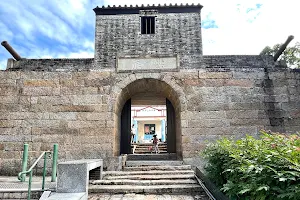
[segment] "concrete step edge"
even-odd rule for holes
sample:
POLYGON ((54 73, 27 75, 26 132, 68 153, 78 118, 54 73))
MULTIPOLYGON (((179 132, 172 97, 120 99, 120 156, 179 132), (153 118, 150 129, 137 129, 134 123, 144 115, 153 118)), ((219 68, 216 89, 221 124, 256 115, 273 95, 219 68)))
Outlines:
POLYGON ((183 163, 183 161, 171 160, 163 160, 165 161, 159 160, 153 160, 149 161, 145 160, 127 160, 126 162, 126 166, 181 166, 183 163))
POLYGON ((99 180, 91 181, 90 184, 93 185, 171 185, 178 184, 176 185, 185 184, 198 184, 197 180, 195 179, 185 179, 171 180, 167 179, 153 180, 121 180, 117 179, 119 180, 99 180))
MULTIPOLYGON (((149 147, 153 147, 153 145, 151 146, 136 146, 135 149, 148 149, 149 147)), ((162 146, 158 145, 158 148, 163 149, 167 149, 167 147, 162 146)))
MULTIPOLYGON (((175 184, 171 185, 159 185, 139 186, 134 186, 136 188, 167 188, 203 188, 198 184, 175 184)), ((120 187, 125 188, 132 188, 133 186, 131 185, 108 185, 104 186, 100 185, 89 185, 89 189, 92 188, 110 188, 112 189, 120 187)))
MULTIPOLYGON (((135 151, 135 153, 140 152, 144 152, 145 154, 148 153, 146 154, 151 154, 152 150, 146 149, 135 149, 134 153, 135 151)), ((166 152, 168 151, 164 150, 159 149, 160 154, 163 154, 168 153, 166 152)))
POLYGON ((103 176, 110 175, 110 176, 117 175, 115 176, 124 175, 150 175, 173 174, 194 174, 194 171, 192 170, 159 170, 152 170, 150 171, 107 171, 103 172, 103 176))
POLYGON ((183 170, 188 170, 192 169, 191 165, 172 166, 167 166, 159 165, 157 166, 148 166, 132 167, 127 166, 122 170, 127 171, 142 171, 159 170, 170 170, 168 171, 175 170, 180 170, 185 169, 183 170))
POLYGON ((167 179, 191 179, 195 178, 195 175, 193 174, 183 174, 185 175, 179 174, 181 175, 155 175, 157 176, 149 175, 136 175, 118 176, 105 176, 104 175, 103 180, 123 179, 134 180, 150 180, 167 179))
POLYGON ((147 186, 142 186, 122 185, 95 185, 89 186, 89 193, 156 193, 158 194, 167 193, 171 194, 172 193, 176 194, 183 193, 199 192, 203 192, 203 188, 199 185, 195 184, 191 184, 187 185, 161 185, 157 186, 153 185, 147 186))
MULTIPOLYGON (((153 146, 153 144, 152 143, 148 143, 144 144, 133 143, 133 145, 140 146, 153 146)), ((167 146, 167 144, 165 143, 158 143, 159 146, 167 146)))

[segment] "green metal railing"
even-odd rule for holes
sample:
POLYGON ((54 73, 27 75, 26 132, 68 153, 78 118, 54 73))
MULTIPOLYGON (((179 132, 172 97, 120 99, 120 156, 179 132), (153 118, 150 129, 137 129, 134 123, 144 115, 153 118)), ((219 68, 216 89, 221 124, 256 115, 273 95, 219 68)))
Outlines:
POLYGON ((58 155, 58 144, 54 144, 53 153, 53 158, 52 167, 52 171, 51 182, 55 182, 56 180, 57 163, 58 155))
MULTIPOLYGON (((51 151, 46 151, 41 154, 31 167, 27 170, 26 171, 27 166, 28 154, 28 144, 24 144, 23 160, 22 165, 22 173, 21 171, 18 175, 18 179, 22 182, 25 182, 26 177, 27 176, 25 175, 29 173, 28 192, 28 198, 26 199, 30 200, 31 198, 31 190, 33 171, 34 168, 42 158, 44 158, 43 172, 42 185, 42 191, 44 191, 45 185, 46 169, 47 159, 48 155, 51 155, 51 151)), ((57 181, 56 180, 56 172, 58 153, 58 144, 55 144, 54 147, 53 154, 52 167, 52 171, 51 182, 57 181)))

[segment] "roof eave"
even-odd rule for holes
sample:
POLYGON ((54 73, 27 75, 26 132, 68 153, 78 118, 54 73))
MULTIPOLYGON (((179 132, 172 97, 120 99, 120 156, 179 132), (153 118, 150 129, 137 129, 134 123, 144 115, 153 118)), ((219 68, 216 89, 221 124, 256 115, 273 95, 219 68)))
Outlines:
POLYGON ((97 7, 93 9, 96 15, 108 15, 129 14, 139 14, 139 11, 144 9, 151 10, 158 10, 159 13, 196 13, 200 12, 203 6, 199 4, 194 5, 194 4, 189 5, 189 4, 184 5, 182 4, 178 5, 178 4, 171 5, 173 4, 168 5, 164 4, 164 5, 157 4, 159 5, 149 5, 145 6, 142 4, 141 6, 135 5, 137 6, 131 6, 133 5, 127 6, 128 5, 122 6, 112 6, 112 7, 108 5, 107 7, 103 6, 101 8, 97 6, 97 7))

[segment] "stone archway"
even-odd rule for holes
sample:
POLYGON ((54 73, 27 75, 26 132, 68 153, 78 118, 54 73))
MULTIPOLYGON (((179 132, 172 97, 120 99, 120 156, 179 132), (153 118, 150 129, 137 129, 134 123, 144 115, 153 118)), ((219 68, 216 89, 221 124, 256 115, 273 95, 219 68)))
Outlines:
POLYGON ((181 159, 182 157, 181 120, 181 111, 186 108, 185 101, 181 100, 184 99, 183 94, 180 87, 176 85, 172 87, 172 86, 165 81, 154 78, 143 78, 130 81, 126 86, 124 83, 126 80, 122 83, 119 84, 124 87, 121 88, 116 86, 115 90, 120 94, 116 95, 115 102, 114 112, 115 116, 114 147, 114 155, 118 156, 121 152, 121 123, 122 110, 126 104, 131 98, 137 94, 142 93, 149 92, 159 96, 163 97, 167 100, 172 104, 174 116, 173 127, 174 133, 174 140, 172 141, 174 146, 171 148, 174 153, 176 153, 178 158, 181 159), (176 88, 177 90, 173 89, 176 88))

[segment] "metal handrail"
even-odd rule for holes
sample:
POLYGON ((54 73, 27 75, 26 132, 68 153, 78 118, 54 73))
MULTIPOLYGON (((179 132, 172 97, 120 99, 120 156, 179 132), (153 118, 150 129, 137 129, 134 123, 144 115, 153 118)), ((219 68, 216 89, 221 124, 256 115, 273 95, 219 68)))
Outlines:
POLYGON ((23 175, 28 173, 30 174, 28 186, 28 198, 26 199, 30 200, 31 196, 31 191, 32 177, 33 173, 32 171, 33 169, 42 158, 44 157, 43 175, 42 184, 42 191, 44 191, 45 182, 46 170, 47 153, 51 154, 51 151, 44 151, 39 157, 29 169, 29 170, 21 172, 18 175, 18 179, 21 181, 23 181, 23 175))

